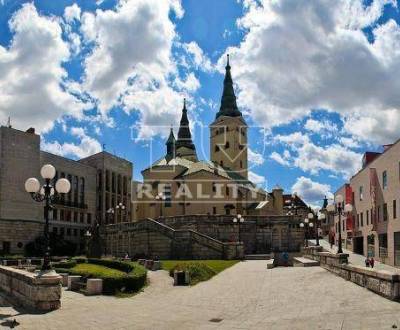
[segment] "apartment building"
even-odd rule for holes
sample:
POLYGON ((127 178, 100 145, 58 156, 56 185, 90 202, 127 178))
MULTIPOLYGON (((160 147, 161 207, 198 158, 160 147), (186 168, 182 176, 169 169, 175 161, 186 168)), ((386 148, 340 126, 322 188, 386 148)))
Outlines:
MULTIPOLYGON (((392 145, 384 146, 383 153, 366 152, 363 157, 361 170, 352 177, 349 182, 342 186, 335 194, 342 194, 345 203, 350 203, 354 206, 352 214, 341 216, 342 241, 343 246, 357 253, 367 256, 372 256, 376 259, 391 265, 400 266, 400 220, 399 216, 400 194, 400 139, 392 145)), ((336 216, 334 226, 337 241, 339 227, 338 216, 336 216)))

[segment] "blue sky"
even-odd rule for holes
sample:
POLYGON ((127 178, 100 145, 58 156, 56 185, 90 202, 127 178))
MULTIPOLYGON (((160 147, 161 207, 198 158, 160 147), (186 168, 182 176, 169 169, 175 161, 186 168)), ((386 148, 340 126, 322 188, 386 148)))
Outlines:
POLYGON ((184 0, 146 1, 142 0, 66 1, 38 0, 34 1, 0 0, 0 121, 4 125, 10 115, 14 128, 25 129, 33 125, 42 135, 42 148, 76 160, 101 150, 104 143, 107 151, 131 160, 134 164, 134 178, 141 180, 140 171, 165 153, 164 141, 170 125, 178 125, 183 98, 187 97, 194 137, 200 158, 208 159, 208 127, 219 107, 226 54, 230 52, 233 77, 239 105, 250 127, 249 136, 251 178, 268 189, 278 184, 288 191, 297 191, 311 204, 319 204, 325 194, 329 196, 351 175, 359 169, 364 150, 380 150, 382 144, 391 143, 399 137, 400 119, 399 77, 400 57, 400 18, 396 0, 313 1, 303 0, 217 0, 184 0))

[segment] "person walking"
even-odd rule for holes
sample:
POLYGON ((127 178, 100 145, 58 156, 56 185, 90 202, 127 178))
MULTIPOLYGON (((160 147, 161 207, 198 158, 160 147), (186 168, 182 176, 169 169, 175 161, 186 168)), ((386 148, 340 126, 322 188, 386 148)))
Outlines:
POLYGON ((374 262, 375 262, 373 257, 371 257, 369 261, 370 267, 373 268, 374 268, 374 262))
POLYGON ((331 249, 333 249, 333 247, 335 240, 335 233, 331 230, 329 234, 329 240, 331 249))
POLYGON ((370 267, 370 262, 368 258, 368 256, 365 260, 365 265, 366 267, 370 267))

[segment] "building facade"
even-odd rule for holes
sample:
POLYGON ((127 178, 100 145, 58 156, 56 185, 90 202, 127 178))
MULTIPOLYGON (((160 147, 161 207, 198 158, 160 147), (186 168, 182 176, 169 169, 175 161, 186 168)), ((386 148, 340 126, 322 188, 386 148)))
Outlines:
POLYGON ((185 100, 183 106, 178 135, 176 140, 172 128, 166 143, 166 154, 142 172, 144 181, 138 191, 137 198, 137 220, 148 218, 159 218, 171 216, 207 214, 212 215, 284 215, 283 190, 278 187, 269 193, 258 187, 248 179, 247 124, 237 106, 231 74, 231 68, 228 57, 224 81, 220 108, 216 115, 215 119, 210 125, 210 153, 211 161, 202 161, 198 160, 196 149, 192 139, 185 100))
POLYGON ((126 214, 111 220, 116 222, 129 219, 130 215, 130 182, 132 175, 132 163, 104 152, 76 161, 40 150, 40 136, 31 128, 25 132, 8 127, 0 127, 0 249, 3 254, 16 253, 23 253, 25 245, 42 234, 44 227, 43 204, 35 202, 25 190, 24 185, 26 179, 32 177, 40 178, 40 169, 45 164, 52 164, 57 170, 54 184, 58 178, 67 178, 71 184, 71 191, 58 199, 49 215, 50 221, 50 230, 77 244, 79 251, 83 250, 85 245, 84 236, 87 229, 93 226, 95 222, 104 218, 104 213, 99 214, 105 205, 99 196, 104 196, 103 192, 98 193, 98 167, 94 161, 99 158, 104 160, 105 168, 116 175, 117 192, 122 191, 113 199, 109 199, 115 203, 108 206, 116 207, 118 201, 126 202, 127 207, 126 214))
MULTIPOLYGON (((352 203, 354 212, 341 218, 342 239, 343 246, 357 253, 367 256, 372 256, 376 259, 394 266, 400 266, 400 220, 399 215, 400 193, 400 141, 385 147, 383 153, 365 153, 362 163, 362 169, 334 194, 342 194, 345 203, 352 203)), ((337 241, 339 226, 338 218, 336 215, 333 229, 335 230, 337 241)))

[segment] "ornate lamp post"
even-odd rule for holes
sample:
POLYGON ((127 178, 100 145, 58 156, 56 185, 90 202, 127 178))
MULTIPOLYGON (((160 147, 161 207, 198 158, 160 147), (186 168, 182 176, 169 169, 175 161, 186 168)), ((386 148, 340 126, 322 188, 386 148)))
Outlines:
POLYGON ((114 208, 110 207, 112 208, 109 208, 106 212, 106 222, 109 223, 110 223, 110 220, 113 216, 114 218, 114 212, 115 214, 114 208))
POLYGON ((244 223, 244 219, 241 214, 237 214, 237 216, 233 218, 233 223, 236 224, 237 222, 238 226, 238 232, 239 242, 241 242, 241 235, 240 224, 243 223, 244 223))
MULTIPOLYGON (((316 246, 320 246, 319 241, 319 233, 320 223, 324 218, 325 220, 325 214, 321 213, 318 213, 317 209, 316 211, 315 209, 313 213, 311 210, 311 208, 310 207, 310 211, 307 216, 310 221, 314 221, 315 222, 316 232, 316 246)), ((310 224, 312 224, 311 222, 310 224)))
POLYGON ((315 225, 311 222, 310 222, 308 218, 305 218, 303 223, 302 221, 300 224, 301 229, 302 228, 304 228, 305 243, 305 247, 308 247, 308 234, 309 228, 311 228, 315 225))
POLYGON ((290 202, 290 205, 288 206, 289 210, 286 214, 286 215, 291 216, 296 216, 297 214, 297 206, 295 202, 297 195, 298 194, 294 193, 291 195, 292 199, 287 201, 290 202))
POLYGON ((51 164, 46 164, 41 169, 40 173, 45 182, 42 187, 38 179, 33 177, 26 180, 25 185, 25 189, 36 202, 45 202, 44 209, 44 215, 45 225, 44 229, 45 243, 45 250, 44 261, 42 267, 43 272, 51 270, 50 257, 49 221, 49 210, 53 208, 53 204, 59 197, 55 195, 55 191, 61 194, 65 194, 70 191, 71 185, 67 179, 63 178, 58 179, 55 185, 55 190, 50 181, 55 177, 56 169, 51 164))
POLYGON ((113 207, 109 208, 106 212, 107 216, 107 222, 111 222, 108 220, 113 217, 115 213, 119 214, 123 214, 121 213, 126 210, 126 206, 121 203, 121 202, 116 205, 115 210, 113 207))
POLYGON ((335 204, 331 204, 327 206, 327 212, 333 215, 333 216, 338 215, 338 235, 339 233, 338 241, 339 239, 338 245, 338 249, 337 253, 343 253, 342 247, 342 243, 341 228, 342 227, 341 218, 342 214, 344 216, 352 212, 353 208, 351 204, 346 204, 343 209, 343 200, 344 202, 343 195, 339 194, 335 196, 335 201, 334 199, 335 204))
POLYGON ((92 235, 89 229, 88 229, 85 234, 86 248, 86 256, 89 257, 89 241, 92 235))

